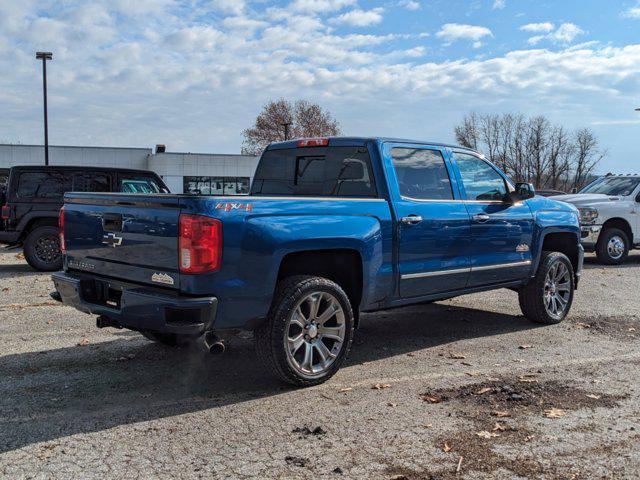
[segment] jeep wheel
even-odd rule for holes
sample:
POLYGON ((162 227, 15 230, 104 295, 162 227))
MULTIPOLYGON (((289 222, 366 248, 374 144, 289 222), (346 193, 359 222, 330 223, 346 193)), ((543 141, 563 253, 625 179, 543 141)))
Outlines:
POLYGON ((531 321, 544 324, 555 324, 561 322, 569 313, 574 296, 575 282, 573 267, 567 256, 558 252, 543 252, 539 267, 535 277, 529 284, 519 290, 519 299, 522 312, 531 321))
POLYGON ((58 227, 50 226, 42 226, 36 228, 29 233, 24 243, 24 252, 25 258, 29 265, 37 270, 44 271, 54 271, 61 270, 63 266, 63 260, 60 248, 59 233, 58 227))
POLYGON ((280 282, 268 318, 254 333, 257 354, 261 362, 276 376, 286 382, 299 386, 309 386, 319 384, 333 376, 340 367, 350 348, 353 335, 354 317, 348 297, 339 285, 325 278, 306 276, 292 276, 280 282))
POLYGON ((616 228, 609 228, 601 233, 596 248, 596 254, 599 261, 604 264, 611 265, 617 265, 622 263, 627 257, 629 253, 629 241, 627 236, 624 231, 616 228))

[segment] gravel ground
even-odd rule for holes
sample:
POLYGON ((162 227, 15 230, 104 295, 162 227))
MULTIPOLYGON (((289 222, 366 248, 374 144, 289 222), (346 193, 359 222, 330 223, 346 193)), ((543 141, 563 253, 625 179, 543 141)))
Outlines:
POLYGON ((520 315, 516 293, 502 290, 364 316, 347 363, 333 379, 321 386, 300 390, 289 388, 265 375, 246 336, 232 338, 223 357, 159 346, 130 331, 95 328, 94 318, 50 301, 48 294, 53 288, 48 275, 31 271, 15 251, 0 253, 0 478, 377 478, 387 479, 460 478, 640 478, 640 393, 638 373, 640 362, 640 254, 633 255, 625 266, 603 268, 589 258, 570 318, 558 326, 543 327, 529 323, 520 315))

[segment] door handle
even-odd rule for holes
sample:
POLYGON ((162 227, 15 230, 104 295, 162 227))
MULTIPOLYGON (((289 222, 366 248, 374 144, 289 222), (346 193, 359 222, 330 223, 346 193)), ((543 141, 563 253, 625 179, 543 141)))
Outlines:
POLYGON ((401 218, 401 222, 405 224, 412 225, 418 224, 419 223, 423 220, 421 216, 417 215, 408 215, 410 216, 403 217, 401 218))
POLYGON ((121 232, 123 227, 123 219, 121 214, 105 213, 102 219, 103 230, 106 231, 117 232, 121 232))
POLYGON ((490 216, 486 214, 477 214, 473 216, 473 220, 476 222, 480 223, 484 223, 490 220, 490 216))

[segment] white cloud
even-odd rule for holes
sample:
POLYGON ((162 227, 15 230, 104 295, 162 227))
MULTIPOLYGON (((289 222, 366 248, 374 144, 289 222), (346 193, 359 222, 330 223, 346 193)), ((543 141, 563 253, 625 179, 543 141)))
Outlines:
POLYGON ((419 10, 421 7, 421 3, 415 0, 401 0, 398 5, 408 10, 413 11, 419 10))
POLYGON ((634 19, 640 19, 640 2, 636 2, 639 4, 635 5, 637 6, 631 7, 623 13, 623 17, 634 19))
POLYGON ((289 8, 295 11, 314 12, 330 12, 340 10, 345 7, 355 5, 357 0, 296 0, 287 8, 289 8))
POLYGON ((563 23, 556 31, 551 34, 550 38, 554 41, 567 44, 572 42, 576 37, 585 34, 584 30, 572 23, 563 23))
POLYGON ((538 24, 532 24, 524 25, 521 30, 537 33, 549 32, 543 35, 536 35, 529 38, 527 42, 531 45, 536 45, 544 40, 550 41, 554 43, 566 45, 571 44, 577 37, 586 33, 586 32, 576 25, 572 23, 564 23, 554 30, 553 24, 549 23, 542 23, 538 24))
POLYGON ((520 30, 533 33, 548 32, 552 31, 554 28, 554 24, 549 22, 545 22, 541 23, 531 23, 520 26, 520 30))
POLYGON ((332 20, 334 23, 338 23, 350 25, 358 27, 364 27, 378 24, 382 22, 383 18, 382 14, 385 10, 382 8, 376 8, 367 11, 356 9, 345 13, 332 20))
POLYGON ((493 36, 491 30, 485 27, 464 24, 450 23, 442 26, 441 30, 436 33, 436 37, 444 39, 449 44, 459 40, 466 40, 473 41, 473 48, 479 48, 482 44, 481 40, 485 37, 489 36, 489 37, 493 36))
MULTIPOLYGON (((213 0, 213 5, 219 10, 223 12, 232 14, 237 15, 241 14, 245 8, 245 0, 213 0)), ((129 3, 136 3, 135 1, 129 3)))
POLYGON ((492 9, 495 10, 501 10, 505 8, 506 6, 506 0, 494 0, 492 5, 492 9))
MULTIPOLYGON (((50 141, 54 144, 148 146, 162 141, 172 150, 239 152, 242 130, 250 124, 263 103, 274 97, 303 98, 319 102, 335 114, 348 134, 378 134, 450 140, 453 126, 467 110, 542 113, 570 128, 610 121, 631 108, 628 101, 640 90, 640 44, 613 46, 588 43, 564 45, 572 35, 568 27, 539 33, 556 35, 553 51, 544 48, 524 49, 480 58, 434 61, 418 30, 377 36, 375 26, 358 34, 341 34, 326 19, 339 13, 317 13, 293 9, 257 10, 255 1, 239 15, 220 13, 218 4, 198 2, 203 11, 186 13, 168 0, 162 8, 148 10, 142 23, 138 13, 124 14, 112 0, 96 0, 90 4, 81 0, 39 0, 35 2, 0 2, 0 130, 3 138, 30 143, 41 142, 41 104, 32 100, 42 86, 33 52, 43 44, 54 51, 54 59, 48 67, 49 83, 50 141), (425 108, 440 112, 436 121, 424 116, 425 108)), ((483 42, 492 35, 488 29, 465 25, 443 28, 436 37, 443 42, 483 42)), ((612 149, 610 158, 639 158, 640 150, 630 129, 627 142, 620 136, 607 144, 606 136, 600 135, 604 147, 612 149)))

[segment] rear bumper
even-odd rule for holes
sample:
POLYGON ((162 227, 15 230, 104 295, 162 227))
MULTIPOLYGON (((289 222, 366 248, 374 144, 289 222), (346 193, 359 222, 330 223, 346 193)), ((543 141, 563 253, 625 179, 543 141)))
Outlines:
POLYGON ((66 271, 53 274, 52 278, 64 304, 90 314, 106 316, 122 327, 138 331, 145 330, 163 333, 198 335, 212 328, 217 312, 217 297, 188 297, 158 289, 120 282, 96 276, 66 271))

